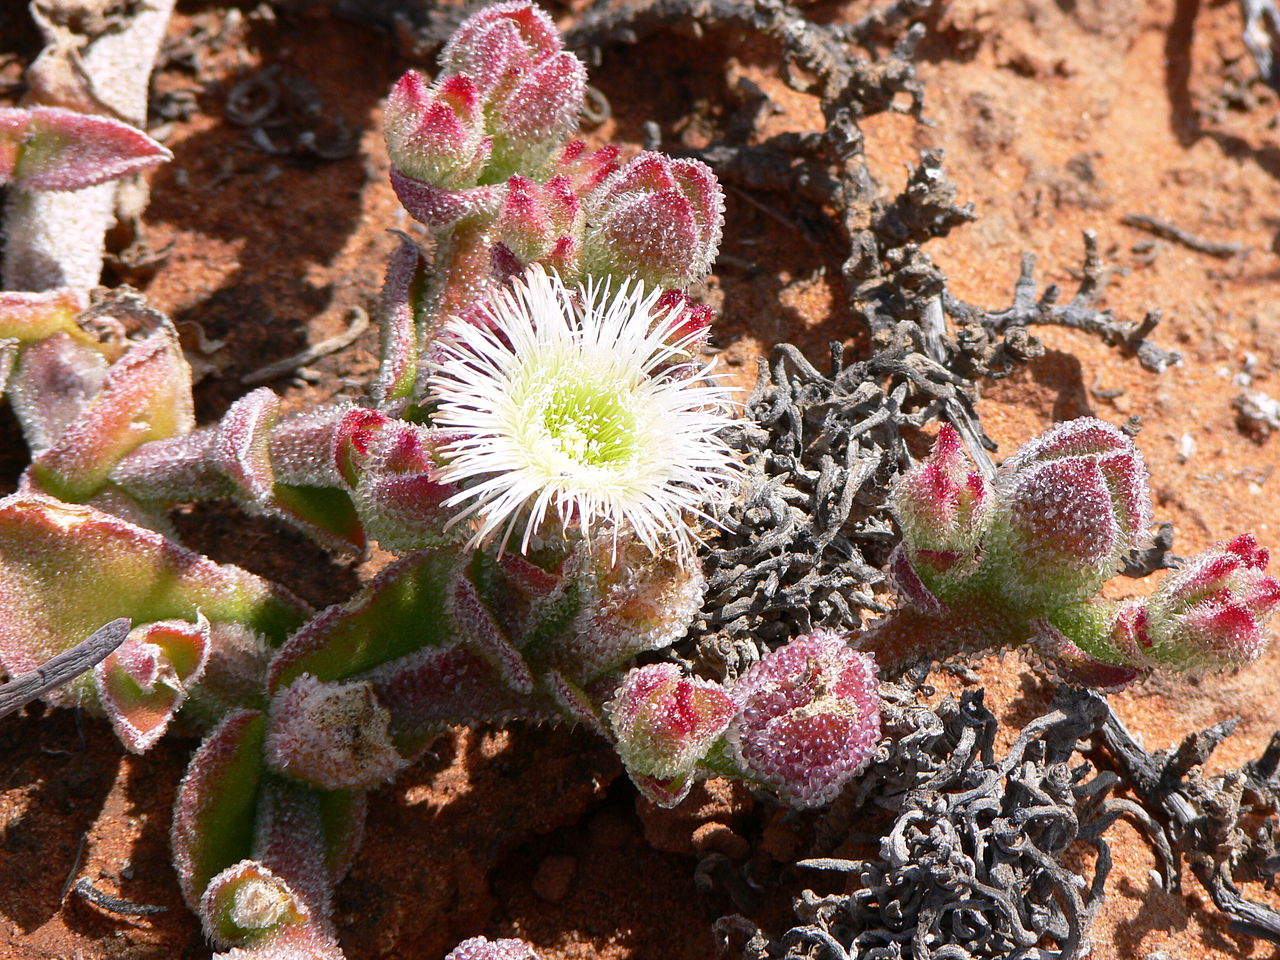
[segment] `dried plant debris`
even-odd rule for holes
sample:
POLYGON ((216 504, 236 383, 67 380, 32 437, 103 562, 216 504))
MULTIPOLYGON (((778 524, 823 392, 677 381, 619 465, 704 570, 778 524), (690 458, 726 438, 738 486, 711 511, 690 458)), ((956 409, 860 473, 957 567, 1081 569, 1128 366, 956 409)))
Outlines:
MULTIPOLYGON (((1076 697, 1093 701, 1103 720, 1098 736, 1130 789, 1156 818, 1145 825, 1156 846, 1170 848, 1179 862, 1185 862, 1208 891, 1215 905, 1229 917, 1232 930, 1280 944, 1280 911, 1245 897, 1237 884, 1244 881, 1259 881, 1273 888, 1280 865, 1280 730, 1257 760, 1218 776, 1205 776, 1202 767, 1219 744, 1235 729, 1239 718, 1225 721, 1187 737, 1176 749, 1149 753, 1140 746, 1101 696, 1080 692, 1076 697)), ((1171 887, 1176 888, 1178 875, 1173 872, 1171 887)))
POLYGON ((1106 344, 1120 348, 1149 371, 1159 373, 1181 360, 1179 353, 1161 348, 1148 338, 1162 316, 1158 309, 1150 310, 1139 323, 1117 320, 1110 311, 1095 308, 1111 276, 1099 253, 1096 233, 1091 230, 1084 232, 1084 260, 1078 292, 1065 304, 1058 303, 1062 291, 1053 283, 1036 299, 1035 256, 1024 253, 1011 307, 1000 311, 989 311, 960 302, 948 293, 943 293, 944 308, 957 324, 956 344, 965 374, 998 377, 1008 373, 1014 362, 1044 351, 1026 332, 1030 325, 1057 325, 1095 334, 1106 344))
POLYGON ((799 924, 776 939, 738 915, 716 924, 727 956, 739 960, 849 960, 970 960, 1017 957, 1069 960, 1089 954, 1089 928, 1102 899, 1112 861, 1104 831, 1125 816, 1147 836, 1160 863, 1159 880, 1166 890, 1177 890, 1185 862, 1238 932, 1280 943, 1280 913, 1243 895, 1238 884, 1250 880, 1272 885, 1280 868, 1280 731, 1257 760, 1218 776, 1206 777, 1201 767, 1238 722, 1227 721, 1191 735, 1173 750, 1148 753, 1138 744, 1100 693, 1060 687, 1048 712, 1026 724, 1003 757, 996 758, 997 719, 983 704, 983 690, 971 690, 931 707, 918 702, 921 690, 898 684, 883 684, 885 738, 874 763, 815 827, 814 856, 799 865, 849 875, 849 892, 829 896, 805 890, 794 905, 799 924), (893 822, 881 833, 879 857, 845 860, 827 855, 876 820, 876 807, 888 812, 893 822), (1121 784, 1138 802, 1111 794, 1121 784), (1079 844, 1094 848, 1094 858, 1079 857, 1079 844), (1113 770, 1097 769, 1080 754, 1088 755, 1113 770))
POLYGON ((773 942, 736 917, 720 924, 730 956, 753 960, 784 958, 954 960, 1024 956, 1070 960, 1089 952, 1088 929, 1101 902, 1112 859, 1103 832, 1124 815, 1148 826, 1149 817, 1134 802, 1110 795, 1118 776, 1080 761, 1077 751, 1103 723, 1105 700, 1062 691, 1047 713, 1026 724, 1005 755, 996 756, 997 718, 984 705, 981 689, 946 698, 935 708, 917 704, 915 690, 886 685, 885 731, 890 736, 859 785, 845 793, 845 814, 856 808, 865 821, 868 803, 890 810, 895 818, 880 842, 880 856, 859 860, 822 857, 801 861, 800 866, 849 875, 851 892, 822 896, 807 890, 796 902, 797 925, 773 942), (1097 851, 1083 879, 1065 864, 1076 864, 1079 844, 1097 851))
POLYGON ((246 129, 248 138, 255 148, 266 154, 302 161, 328 161, 345 159, 354 155, 360 135, 340 116, 332 114, 313 85, 304 78, 283 72, 277 63, 245 76, 230 87, 225 98, 224 111, 228 121, 246 129))
POLYGON ((884 507, 891 482, 910 462, 902 431, 937 418, 945 404, 963 394, 964 383, 921 352, 920 329, 905 322, 879 339, 871 358, 845 365, 841 345, 833 344, 831 375, 823 375, 789 343, 775 347, 771 365, 761 361, 759 379, 747 405, 751 421, 733 429, 728 442, 745 454, 751 477, 743 494, 720 521, 724 531, 712 541, 703 565, 709 581, 704 615, 691 632, 700 662, 722 676, 735 675, 759 657, 768 643, 820 627, 854 630, 861 624, 860 610, 885 611, 871 593, 884 579, 880 570, 897 538, 884 507))

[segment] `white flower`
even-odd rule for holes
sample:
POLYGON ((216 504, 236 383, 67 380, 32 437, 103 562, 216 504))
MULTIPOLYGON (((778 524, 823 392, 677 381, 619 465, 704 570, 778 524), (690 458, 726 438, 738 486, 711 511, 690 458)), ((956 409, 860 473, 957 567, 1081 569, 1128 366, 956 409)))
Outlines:
POLYGON ((441 481, 463 486, 444 506, 469 504, 454 522, 471 516, 476 525, 472 546, 498 537, 504 547, 516 527, 523 522, 522 551, 552 510, 564 529, 575 525, 585 538, 599 525, 616 539, 628 529, 653 552, 687 546, 693 536, 688 515, 706 516, 706 507, 729 498, 741 467, 717 433, 730 423, 730 389, 704 379, 711 366, 700 368, 688 360, 685 348, 697 334, 679 335, 680 311, 653 313, 660 290, 647 291, 638 281, 617 287, 589 283, 572 291, 536 265, 509 289, 496 293, 484 307, 482 321, 451 320, 441 332, 429 390, 438 404, 432 422, 457 437, 442 448, 441 481))

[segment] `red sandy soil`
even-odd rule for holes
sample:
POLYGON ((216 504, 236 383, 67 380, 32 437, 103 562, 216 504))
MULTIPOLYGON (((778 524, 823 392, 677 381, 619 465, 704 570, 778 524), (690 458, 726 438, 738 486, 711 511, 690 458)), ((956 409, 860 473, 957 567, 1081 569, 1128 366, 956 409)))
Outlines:
MULTIPOLYGON (((1106 301, 1124 319, 1164 309, 1155 339, 1186 354, 1183 365, 1155 377, 1088 336, 1057 329, 1039 331, 1049 351, 1006 380, 985 385, 980 416, 1004 454, 1056 421, 1090 413, 1118 423, 1135 414, 1154 481, 1156 518, 1176 523, 1176 551, 1186 555, 1236 531, 1253 531, 1265 545, 1280 546, 1276 504, 1280 439, 1242 426, 1231 404, 1243 375, 1280 398, 1280 258, 1280 142, 1276 95, 1253 83, 1236 3, 1186 0, 955 0, 940 4, 922 54, 930 127, 890 114, 866 122, 867 153, 886 192, 897 193, 922 147, 945 148, 945 168, 981 219, 927 246, 961 298, 995 307, 1009 303, 1021 251, 1039 255, 1039 278, 1074 292, 1083 230, 1094 227, 1115 273, 1106 301), (1249 252, 1223 261, 1159 240, 1120 223, 1126 213, 1152 214, 1208 239, 1241 243, 1249 252)), ((709 960, 718 954, 710 926, 722 914, 746 911, 775 934, 789 926, 789 898, 808 880, 787 863, 804 854, 807 832, 726 784, 712 783, 671 814, 640 806, 607 748, 583 732, 522 728, 462 731, 441 740, 433 756, 374 798, 365 849, 338 895, 337 920, 352 958, 437 958, 474 933, 527 936, 547 959, 709 960), (693 872, 705 852, 752 858, 748 872, 776 892, 760 903, 749 889, 700 891, 693 872)), ((349 308, 370 305, 394 241, 387 228, 411 228, 391 193, 378 125, 381 96, 409 61, 377 33, 314 13, 267 22, 192 5, 173 21, 172 42, 197 41, 205 62, 198 74, 171 64, 158 75, 158 91, 197 90, 196 111, 166 131, 176 161, 155 177, 143 237, 169 255, 152 274, 127 275, 180 324, 186 345, 206 375, 197 388, 198 415, 212 420, 245 390, 241 375, 345 329, 349 308), (364 134, 353 158, 305 165, 257 151, 222 112, 227 86, 270 63, 311 83, 325 104, 320 133, 336 116, 364 134)), ((101 720, 39 709, 0 722, 0 958, 207 958, 198 924, 181 904, 166 852, 170 802, 194 740, 173 738, 142 757, 125 756, 101 720), (169 908, 157 917, 120 918, 65 894, 65 882, 86 875, 104 892, 169 908)), ((757 354, 789 339, 819 359, 829 339, 860 340, 840 300, 839 252, 814 241, 779 197, 761 196, 773 217, 731 191, 723 252, 762 269, 721 266, 705 291, 723 315, 716 334, 731 372, 748 384, 757 354)), ((591 77, 613 104, 614 117, 589 135, 637 146, 643 120, 657 119, 670 141, 699 145, 739 75, 756 80, 782 108, 765 131, 816 129, 817 102, 782 85, 770 48, 714 35, 699 43, 667 37, 608 53, 591 77)), ((1116 861, 1094 936, 1096 958, 1275 957, 1275 947, 1231 934, 1189 874, 1182 895, 1163 894, 1151 876, 1157 861, 1136 831, 1121 821, 1109 833, 1116 861)), ((1254 758, 1280 724, 1276 695, 1280 647, 1236 677, 1144 682, 1112 700, 1149 749, 1170 746, 1190 731, 1235 715, 1244 719, 1213 759, 1213 771, 1254 758)), ((282 580, 315 605, 345 598, 368 568, 337 564, 298 535, 215 506, 180 517, 183 536, 212 556, 282 580)), ((291 404, 356 394, 375 364, 375 334, 316 364, 318 382, 273 382, 291 404)), ((1051 692, 1013 655, 977 665, 991 705, 1016 721, 1044 708, 1051 692)), ((10 415, 0 412, 0 463, 10 484, 23 460, 10 415)), ((815 15, 856 18, 869 3, 816 6, 815 15)), ((1280 907, 1280 895, 1251 886, 1246 893, 1280 907)), ((0 81, 17 77, 23 57, 0 68, 0 81)))

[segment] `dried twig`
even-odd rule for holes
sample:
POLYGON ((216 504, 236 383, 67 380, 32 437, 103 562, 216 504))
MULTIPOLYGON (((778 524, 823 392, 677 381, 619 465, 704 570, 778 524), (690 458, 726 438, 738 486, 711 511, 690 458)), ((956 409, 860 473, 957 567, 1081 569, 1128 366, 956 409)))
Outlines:
POLYGON ((167 908, 160 905, 143 904, 109 895, 97 889, 87 877, 81 877, 74 885, 73 889, 79 895, 100 908, 116 914, 131 916, 143 916, 154 915, 165 912, 167 908))
POLYGON ((998 311, 987 311, 959 301, 948 292, 943 295, 945 310, 962 325, 958 336, 960 352, 967 358, 971 374, 1001 375, 1013 361, 1025 359, 1029 347, 1036 351, 1042 350, 1038 343, 1028 343, 1026 328, 1032 325, 1058 325, 1094 334, 1108 345, 1119 347, 1136 358, 1143 367, 1153 372, 1160 372, 1182 359, 1177 352, 1164 349, 1147 338, 1162 317, 1158 309, 1150 310, 1139 323, 1117 320, 1109 309, 1098 310, 1097 305, 1110 277, 1099 254, 1096 231, 1086 230, 1084 234, 1084 261, 1080 286, 1069 302, 1060 305, 1061 288, 1051 283, 1037 299, 1034 272, 1036 257, 1024 253, 1011 307, 998 311))
POLYGON ((357 306, 350 309, 350 326, 342 333, 326 339, 292 355, 264 366, 242 376, 241 383, 251 385, 264 383, 283 375, 291 373, 317 360, 350 346, 368 329, 370 321, 367 312, 357 306))
POLYGON ((133 624, 128 618, 118 618, 101 627, 84 641, 56 656, 37 669, 21 675, 0 686, 0 718, 21 708, 44 694, 61 686, 103 660, 125 640, 133 624))
POLYGON ((1272 881, 1280 862, 1280 781, 1276 780, 1280 762, 1280 733, 1276 734, 1260 759, 1242 768, 1216 777, 1206 777, 1199 771, 1215 748, 1234 730, 1238 720, 1229 720, 1189 736, 1175 750, 1149 754, 1140 746, 1102 696, 1084 692, 1077 695, 1093 699, 1103 718, 1099 736, 1129 785, 1147 810, 1154 811, 1164 824, 1147 823, 1147 835, 1168 846, 1190 866, 1219 909, 1229 916, 1234 930, 1280 944, 1280 911, 1244 897, 1237 886, 1237 878, 1272 881), (1263 821, 1263 827, 1246 826, 1263 821))
POLYGON ((1190 233, 1167 221, 1143 214, 1130 213, 1123 216, 1121 221, 1124 225, 1144 230, 1164 239, 1182 244, 1192 250, 1223 259, 1228 259, 1238 256, 1247 249, 1240 244, 1229 242, 1220 242, 1207 240, 1190 233))

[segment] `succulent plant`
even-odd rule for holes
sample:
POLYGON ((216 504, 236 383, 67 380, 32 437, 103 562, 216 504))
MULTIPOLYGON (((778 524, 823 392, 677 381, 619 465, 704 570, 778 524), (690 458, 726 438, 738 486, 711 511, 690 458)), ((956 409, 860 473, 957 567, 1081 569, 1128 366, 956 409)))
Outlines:
MULTIPOLYGON (((434 82, 412 71, 395 84, 385 110, 392 183, 406 210, 434 233, 430 255, 406 238, 391 259, 380 304, 382 363, 366 404, 333 403, 290 414, 267 387, 237 399, 216 424, 196 426, 189 368, 172 323, 156 313, 133 335, 88 330, 82 291, 0 294, 0 379, 33 453, 17 493, 0 500, 0 662, 10 674, 28 673, 111 622, 128 636, 93 669, 46 695, 51 703, 101 710, 129 751, 145 752, 174 724, 205 733, 178 791, 170 840, 183 896, 225 958, 341 958, 331 896, 360 845, 368 793, 415 761, 447 725, 522 719, 579 724, 611 740, 638 789, 659 804, 674 805, 704 776, 733 776, 797 808, 828 803, 866 766, 880 740, 878 676, 915 661, 1032 640, 1066 678, 1109 686, 1156 667, 1225 669, 1256 658, 1280 592, 1255 541, 1238 537, 1192 562, 1142 603, 1098 600, 1098 588, 1145 535, 1149 517, 1144 462, 1127 435, 1094 419, 1064 424, 1023 448, 989 484, 967 460, 956 432, 944 427, 930 457, 899 481, 893 497, 904 539, 891 564, 903 604, 859 635, 814 630, 773 649, 730 684, 655 659, 686 632, 702 607, 704 582, 694 548, 744 472, 721 435, 735 419, 729 393, 698 358, 712 315, 684 291, 709 271, 723 231, 723 191, 703 163, 573 143, 586 75, 543 11, 520 0, 474 12, 444 47, 434 82), (332 550, 360 553, 372 539, 395 558, 350 599, 318 612, 270 580, 201 556, 178 543, 166 512, 179 504, 220 498, 296 526, 332 550)), ((164 149, 115 122, 40 108, 0 112, 0 175, 24 190, 72 190, 164 160, 164 149)), ((528 944, 472 938, 453 951, 453 960, 529 960, 528 944)))

